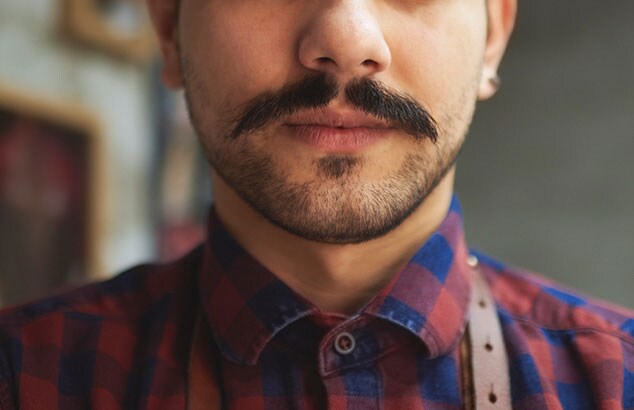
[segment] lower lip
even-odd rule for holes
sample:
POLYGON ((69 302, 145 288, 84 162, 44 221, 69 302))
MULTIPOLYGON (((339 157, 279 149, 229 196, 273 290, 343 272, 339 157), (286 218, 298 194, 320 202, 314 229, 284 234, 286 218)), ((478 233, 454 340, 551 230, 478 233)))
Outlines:
POLYGON ((350 152, 359 151, 385 138, 389 130, 386 128, 366 128, 362 127, 352 128, 341 128, 324 126, 304 125, 287 125, 295 138, 308 145, 321 150, 332 152, 350 152))

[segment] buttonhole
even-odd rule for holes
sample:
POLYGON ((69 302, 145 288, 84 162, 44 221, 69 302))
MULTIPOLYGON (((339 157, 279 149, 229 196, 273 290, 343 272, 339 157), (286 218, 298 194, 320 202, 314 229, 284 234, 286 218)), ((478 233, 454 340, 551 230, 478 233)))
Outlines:
POLYGON ((497 395, 495 393, 491 392, 488 397, 488 398, 491 403, 496 403, 497 401, 497 395))

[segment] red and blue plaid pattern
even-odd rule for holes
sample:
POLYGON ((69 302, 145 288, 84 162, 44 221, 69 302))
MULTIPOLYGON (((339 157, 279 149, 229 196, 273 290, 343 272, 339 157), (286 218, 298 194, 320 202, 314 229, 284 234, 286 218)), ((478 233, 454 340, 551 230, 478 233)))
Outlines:
MULTIPOLYGON (((217 219, 211 216, 208 241, 183 259, 167 266, 139 266, 109 281, 96 284, 38 302, 5 310, 0 315, 0 409, 184 409, 186 404, 187 363, 194 321, 201 308, 218 347, 217 379, 224 393, 224 406, 233 409, 461 409, 464 402, 459 345, 467 323, 471 276, 458 202, 454 200, 445 221, 408 264, 371 302, 351 318, 322 312, 300 297, 252 258, 228 234, 217 219), (346 332, 355 344, 349 353, 336 348, 337 336, 346 332)), ((478 254, 482 269, 497 301, 509 357, 514 409, 634 409, 634 312, 583 298, 531 273, 508 268, 478 254)))

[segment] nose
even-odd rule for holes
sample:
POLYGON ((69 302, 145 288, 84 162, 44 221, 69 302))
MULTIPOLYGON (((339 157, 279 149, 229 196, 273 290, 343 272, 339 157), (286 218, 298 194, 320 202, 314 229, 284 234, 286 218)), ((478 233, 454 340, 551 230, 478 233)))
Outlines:
POLYGON ((311 10, 310 18, 301 36, 299 46, 299 59, 301 64, 308 69, 327 73, 340 77, 352 77, 369 76, 384 71, 391 65, 391 52, 376 15, 369 9, 367 0, 327 0, 315 2, 315 10, 311 10))

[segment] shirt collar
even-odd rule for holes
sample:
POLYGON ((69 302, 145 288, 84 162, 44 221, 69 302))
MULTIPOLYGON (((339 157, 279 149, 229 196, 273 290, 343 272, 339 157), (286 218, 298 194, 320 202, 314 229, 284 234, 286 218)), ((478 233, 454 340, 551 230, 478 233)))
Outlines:
MULTIPOLYGON (((199 277, 199 293, 203 311, 220 350, 227 359, 238 364, 254 365, 270 340, 282 329, 303 317, 318 313, 318 309, 293 291, 252 257, 229 235, 212 211, 209 221, 209 231, 202 268, 199 277)), ((467 263, 468 249, 465 242, 460 206, 454 195, 448 214, 437 230, 418 251, 403 270, 359 313, 386 320, 412 333, 425 345, 429 359, 449 352, 457 345, 463 334, 468 320, 468 307, 471 283, 470 269, 467 263)))

